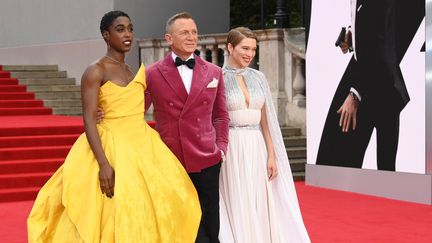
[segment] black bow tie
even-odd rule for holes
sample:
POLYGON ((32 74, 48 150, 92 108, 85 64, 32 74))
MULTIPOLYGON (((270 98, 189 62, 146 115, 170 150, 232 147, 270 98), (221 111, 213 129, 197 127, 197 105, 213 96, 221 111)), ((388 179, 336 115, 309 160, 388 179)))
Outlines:
POLYGON ((177 57, 176 56, 175 61, 176 66, 185 65, 191 69, 193 69, 195 65, 195 59, 193 58, 188 59, 187 61, 183 61, 181 58, 177 57))

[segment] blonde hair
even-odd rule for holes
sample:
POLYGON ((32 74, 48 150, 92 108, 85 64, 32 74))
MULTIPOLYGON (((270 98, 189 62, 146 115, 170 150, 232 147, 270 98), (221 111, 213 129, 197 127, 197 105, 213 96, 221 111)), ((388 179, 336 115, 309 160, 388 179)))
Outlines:
POLYGON ((191 14, 187 12, 182 12, 174 15, 169 18, 166 23, 166 33, 170 33, 172 24, 178 19, 193 19, 191 14))
POLYGON ((245 27, 236 27, 238 28, 231 29, 228 33, 226 45, 230 44, 234 47, 240 43, 243 39, 248 38, 255 39, 257 42, 258 44, 258 39, 256 35, 249 28, 245 27))

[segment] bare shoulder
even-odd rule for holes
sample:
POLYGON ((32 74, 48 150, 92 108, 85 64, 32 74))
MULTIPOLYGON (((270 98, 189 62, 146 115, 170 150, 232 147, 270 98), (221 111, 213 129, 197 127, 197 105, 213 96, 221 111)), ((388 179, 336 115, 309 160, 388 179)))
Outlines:
POLYGON ((81 82, 99 82, 99 83, 103 81, 105 74, 105 69, 103 64, 98 60, 89 65, 84 72, 81 79, 81 82))

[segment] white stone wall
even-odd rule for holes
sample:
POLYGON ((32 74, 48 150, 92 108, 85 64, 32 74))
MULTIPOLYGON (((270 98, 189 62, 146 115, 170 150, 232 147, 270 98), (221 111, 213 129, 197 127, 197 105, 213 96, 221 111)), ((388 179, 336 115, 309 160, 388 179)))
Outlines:
POLYGON ((14 0, 2 0, 0 10, 0 48, 39 45, 96 39, 100 38, 99 24, 101 16, 106 12, 113 9, 113 0, 14 0))
MULTIPOLYGON (((106 48, 99 31, 99 23, 103 14, 114 9, 124 11, 129 14, 135 26, 135 35, 136 39, 152 37, 163 37, 166 19, 176 12, 186 11, 191 12, 197 22, 200 33, 227 32, 229 27, 229 0, 185 0, 181 1, 165 0, 154 1, 150 0, 7 0, 1 0, 0 13, 0 65, 31 64, 58 64, 60 69, 68 71, 68 76, 76 78, 78 84, 84 70, 87 65, 105 53, 106 48)), ((136 43, 127 57, 127 61, 136 72, 139 66, 139 51, 136 43)))
POLYGON ((135 26, 136 26, 135 31, 136 36, 140 38, 163 38, 165 33, 165 28, 166 20, 174 14, 180 12, 186 11, 192 14, 197 23, 199 34, 204 34, 223 33, 229 31, 230 11, 230 0, 156 0, 114 0, 114 9, 123 10, 129 14, 135 26))

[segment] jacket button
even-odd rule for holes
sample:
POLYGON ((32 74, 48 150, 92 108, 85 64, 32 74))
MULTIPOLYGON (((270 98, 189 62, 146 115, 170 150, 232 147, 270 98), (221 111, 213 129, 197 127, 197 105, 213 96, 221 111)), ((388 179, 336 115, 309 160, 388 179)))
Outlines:
POLYGON ((171 102, 169 102, 169 105, 172 107, 174 104, 171 102))
POLYGON ((202 137, 198 134, 195 136, 198 138, 202 137))
POLYGON ((202 120, 199 118, 197 118, 196 121, 199 122, 202 120))
POLYGON ((206 105, 207 103, 207 101, 203 101, 203 104, 206 105))

